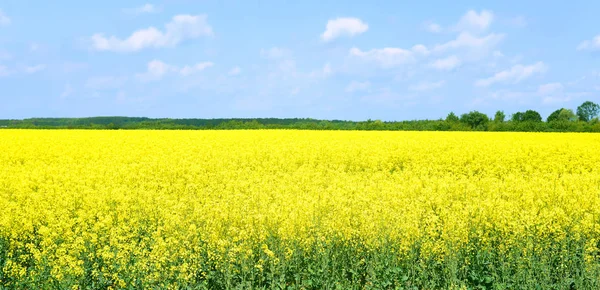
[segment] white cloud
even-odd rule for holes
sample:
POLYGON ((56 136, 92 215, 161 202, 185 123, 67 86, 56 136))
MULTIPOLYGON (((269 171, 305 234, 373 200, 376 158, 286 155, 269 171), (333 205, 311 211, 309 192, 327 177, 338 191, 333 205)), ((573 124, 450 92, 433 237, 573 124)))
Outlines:
POLYGON ((24 72, 28 74, 32 74, 43 70, 46 68, 46 65, 42 64, 38 64, 40 65, 30 66, 25 66, 23 69, 24 72))
POLYGON ((564 86, 560 83, 547 83, 549 84, 540 85, 537 90, 520 91, 502 90, 495 91, 482 98, 477 98, 475 103, 481 103, 488 99, 493 100, 497 100, 515 102, 519 104, 537 104, 541 103, 545 105, 555 105, 591 96, 591 92, 581 91, 566 92, 564 86))
POLYGON ((498 34, 492 33, 485 36, 479 37, 473 35, 468 32, 462 32, 455 39, 443 44, 437 45, 433 48, 433 52, 443 52, 454 49, 468 49, 472 51, 479 52, 484 52, 490 50, 498 44, 504 39, 504 34, 498 34))
POLYGON ((541 101, 545 104, 552 104, 565 103, 570 101, 571 99, 572 101, 572 97, 568 96, 549 96, 547 97, 546 97, 541 101))
POLYGON ((517 83, 532 76, 532 75, 546 72, 548 68, 543 62, 538 62, 531 65, 525 66, 520 64, 512 67, 511 69, 503 71, 497 73, 493 76, 485 79, 478 80, 475 84, 477 86, 487 86, 491 85, 495 83, 517 83))
MULTIPOLYGON (((555 104, 567 102, 573 99, 573 95, 574 94, 567 94, 563 93, 564 87, 561 83, 555 82, 557 83, 551 83, 540 85, 536 93, 544 97, 542 101, 545 104, 555 104)), ((575 93, 574 95, 578 95, 581 93, 575 93)))
POLYGON ((160 9, 154 5, 149 3, 144 4, 144 5, 130 9, 126 9, 125 12, 135 14, 147 14, 156 13, 160 11, 160 9))
POLYGON ((127 81, 127 77, 102 76, 100 77, 94 77, 88 78, 84 86, 89 89, 98 90, 117 89, 122 87, 127 81))
POLYGON ((168 73, 176 71, 176 68, 163 62, 159 60, 151 60, 147 65, 147 72, 137 75, 137 78, 142 81, 154 81, 159 80, 168 73))
POLYGON ((354 81, 349 84, 348 85, 345 89, 346 92, 351 93, 359 91, 364 91, 370 88, 371 85, 369 81, 361 82, 354 81))
POLYGON ((74 93, 74 91, 73 87, 69 84, 67 84, 69 83, 65 84, 64 88, 60 96, 61 99, 64 99, 70 96, 74 93))
POLYGON ((483 103, 487 99, 499 100, 506 101, 517 101, 522 104, 526 103, 534 99, 535 95, 534 93, 527 91, 526 92, 522 91, 500 90, 492 92, 487 96, 485 97, 479 97, 474 100, 474 104, 483 103))
POLYGON ((147 3, 147 4, 144 5, 138 8, 140 12, 145 13, 153 13, 157 12, 157 8, 152 4, 147 3))
POLYGON ((296 71, 296 63, 295 61, 290 59, 287 59, 282 61, 278 64, 279 71, 286 74, 294 74, 296 71))
POLYGON ((438 59, 430 63, 430 67, 431 67, 437 70, 443 71, 447 71, 452 70, 457 67, 461 65, 461 61, 457 56, 453 55, 445 58, 438 59))
POLYGON ((435 89, 440 87, 444 85, 445 83, 445 81, 441 80, 443 81, 435 82, 423 82, 413 85, 409 87, 409 90, 414 91, 427 91, 435 89))
POLYGON ((539 86, 538 89, 538 93, 542 95, 547 95, 556 93, 562 91, 562 89, 565 87, 560 83, 547 83, 549 84, 544 84, 539 86))
POLYGON ((0 8, 0 26, 5 26, 11 24, 11 20, 8 16, 4 14, 4 13, 0 8))
POLYGON ((308 74, 308 77, 313 78, 326 78, 332 75, 333 75, 333 69, 331 68, 331 64, 327 63, 325 64, 324 64, 322 69, 319 70, 315 70, 308 74))
POLYGON ((433 33, 439 33, 442 31, 442 27, 439 24, 431 22, 425 24, 425 29, 430 32, 433 33))
POLYGON ((228 73, 228 75, 233 76, 241 74, 242 71, 240 67, 238 66, 236 66, 232 68, 228 73))
POLYGON ((158 7, 150 3, 146 3, 146 4, 133 8, 127 8, 122 10, 124 13, 137 15, 144 14, 148 14, 157 13, 161 11, 162 10, 158 7))
POLYGON ((10 70, 6 66, 0 65, 0 77, 5 77, 11 74, 10 70))
POLYGON ((579 44, 579 45, 577 48, 577 50, 600 50, 600 35, 598 35, 593 38, 594 39, 589 40, 586 40, 579 44))
POLYGON ((322 71, 325 76, 328 76, 332 74, 333 72, 331 68, 331 65, 328 63, 326 63, 323 68, 322 71))
POLYGON ((327 22, 326 29, 321 35, 321 39, 324 41, 330 41, 341 36, 346 36, 351 37, 365 32, 368 30, 369 26, 360 19, 356 18, 336 18, 327 22))
POLYGON ((197 38, 201 36, 209 36, 213 34, 211 26, 206 21, 206 15, 176 15, 165 26, 164 32, 154 27, 139 30, 134 32, 127 39, 120 39, 114 36, 106 37, 102 34, 96 34, 91 37, 92 47, 99 51, 130 52, 138 51, 145 48, 152 47, 158 48, 161 47, 171 47, 175 46, 185 39, 190 39, 197 38))
POLYGON ((315 70, 309 73, 308 76, 310 78, 326 78, 330 76, 334 73, 332 68, 331 67, 330 63, 327 63, 323 65, 322 69, 318 70, 315 70))
POLYGON ((214 65, 212 62, 202 62, 196 64, 192 66, 187 66, 187 65, 180 69, 179 72, 182 76, 187 76, 204 70, 205 69, 214 65))
POLYGON ((29 47, 29 51, 31 52, 35 52, 39 50, 40 49, 40 45, 36 43, 31 43, 29 47))
POLYGON ((504 57, 504 54, 500 51, 497 50, 493 52, 492 55, 493 57, 498 58, 504 57))
POLYGON ((160 78, 170 71, 175 70, 175 68, 161 61, 157 60, 152 60, 154 61, 150 61, 147 65, 147 72, 148 74, 157 78, 160 78))
POLYGON ((388 68, 408 63, 414 62, 415 58, 413 52, 411 51, 399 48, 391 48, 391 47, 379 49, 372 49, 368 51, 362 51, 355 47, 349 50, 349 55, 360 58, 366 61, 374 62, 385 68, 388 68))
POLYGON ((260 53, 261 57, 269 59, 279 59, 286 58, 290 57, 292 53, 289 49, 277 47, 273 47, 269 49, 261 49, 260 53))
POLYGON ((214 65, 212 62, 201 62, 194 65, 187 65, 181 68, 176 66, 170 65, 159 60, 151 60, 147 65, 147 70, 145 73, 137 74, 136 76, 138 80, 147 82, 150 81, 156 81, 161 79, 165 76, 171 73, 175 73, 185 77, 199 72, 214 65))
POLYGON ((414 45, 411 50, 415 53, 417 54, 424 55, 428 55, 430 52, 427 48, 426 46, 419 44, 415 45, 414 45))
POLYGON ((483 10, 479 13, 473 10, 470 10, 466 12, 455 26, 455 30, 459 31, 482 32, 486 30, 490 26, 494 19, 494 15, 491 11, 483 10))

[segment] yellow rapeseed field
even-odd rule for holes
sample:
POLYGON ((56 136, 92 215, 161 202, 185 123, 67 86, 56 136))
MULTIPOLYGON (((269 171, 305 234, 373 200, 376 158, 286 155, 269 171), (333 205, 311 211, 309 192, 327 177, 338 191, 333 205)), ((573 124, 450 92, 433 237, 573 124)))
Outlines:
POLYGON ((330 289, 367 288, 426 289, 482 287, 486 288, 591 289, 600 287, 600 134, 433 132, 299 131, 270 130, 258 131, 90 131, 68 130, 1 130, 0 135, 0 288, 21 289, 178 289, 277 288, 330 289))

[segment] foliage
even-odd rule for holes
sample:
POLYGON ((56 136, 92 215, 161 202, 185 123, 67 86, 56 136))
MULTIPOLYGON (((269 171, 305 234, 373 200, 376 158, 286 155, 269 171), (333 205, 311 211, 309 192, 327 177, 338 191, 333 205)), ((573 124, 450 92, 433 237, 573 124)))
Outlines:
POLYGON ((513 114, 512 113, 511 120, 513 122, 521 122, 523 121, 523 117, 524 113, 522 112, 517 112, 513 114))
POLYGON ((91 123, 92 118, 70 119, 48 119, 0 120, 0 128, 42 129, 108 129, 131 130, 141 129, 164 130, 221 130, 258 129, 290 129, 313 130, 372 130, 395 131, 469 131, 473 130, 502 131, 566 132, 600 132, 600 128, 593 122, 571 122, 575 124, 559 124, 555 121, 547 122, 522 122, 518 121, 498 122, 486 122, 486 125, 473 127, 469 124, 458 121, 450 116, 448 120, 383 121, 350 121, 303 119, 149 119, 142 121, 124 121, 125 117, 114 117, 104 124, 91 123))
POLYGON ((454 112, 450 112, 447 116, 445 120, 447 122, 451 123, 455 123, 460 121, 459 117, 454 114, 454 112))
POLYGON ((532 110, 528 110, 524 112, 518 112, 514 114, 513 113, 512 121, 517 122, 542 122, 542 118, 540 114, 536 111, 532 110))
POLYGON ((577 108, 577 116, 578 116, 580 120, 587 122, 598 116, 600 112, 600 105, 597 104, 590 101, 586 101, 581 105, 577 108))
MULTIPOLYGON (((178 131, 4 130, 0 132, 0 288, 5 289, 598 289, 600 285, 600 198, 598 194, 600 135, 582 134, 399 132, 265 130, 261 131, 178 131)), ((504 123, 489 123, 495 126, 512 126, 504 123)))
POLYGON ((505 121, 505 117, 506 117, 505 113, 502 111, 497 111, 495 114, 494 118, 494 122, 501 123, 505 121))
POLYGON ((488 116, 484 114, 477 111, 471 111, 471 112, 461 115, 460 121, 464 123, 469 125, 471 128, 479 130, 485 130, 487 124, 489 120, 488 116))
MULTIPOLYGON (((506 116, 503 111, 497 111, 494 117, 494 122, 489 122, 489 118, 485 114, 475 111, 466 114, 462 114, 460 118, 453 112, 449 113, 445 119, 433 120, 388 121, 377 120, 357 121, 335 120, 322 120, 306 118, 265 118, 245 119, 241 118, 225 119, 158 119, 131 117, 102 117, 80 118, 35 118, 19 120, 0 120, 0 128, 43 129, 101 129, 124 130, 145 129, 168 130, 227 130, 250 129, 290 129, 313 130, 365 130, 398 131, 516 131, 543 132, 600 132, 600 125, 592 121, 588 122, 578 122, 570 109, 561 108, 549 115, 546 122, 542 122, 541 114, 532 110, 514 113, 508 122, 503 121, 506 116)), ((587 102, 578 107, 578 116, 585 112, 586 120, 594 120, 592 116, 596 113, 594 103, 587 102)))
POLYGON ((578 117, 571 109, 563 109, 565 108, 561 109, 557 119, 559 121, 570 122, 577 121, 578 117))
POLYGON ((564 108, 561 108, 551 113, 547 118, 547 122, 549 122, 558 121, 559 117, 559 115, 564 108))

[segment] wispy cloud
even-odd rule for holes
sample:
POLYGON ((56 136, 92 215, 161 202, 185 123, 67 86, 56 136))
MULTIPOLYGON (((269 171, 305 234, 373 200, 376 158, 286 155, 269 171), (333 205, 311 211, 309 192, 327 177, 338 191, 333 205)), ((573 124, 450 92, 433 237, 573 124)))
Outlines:
POLYGON ((445 83, 445 81, 441 80, 443 81, 433 82, 421 82, 417 84, 413 85, 409 87, 409 90, 414 91, 427 91, 436 89, 442 87, 445 83))
POLYGON ((206 21, 206 15, 175 15, 170 22, 165 25, 164 31, 151 27, 133 32, 127 39, 120 39, 114 36, 106 37, 102 34, 94 34, 91 38, 92 48, 99 51, 130 52, 135 52, 150 47, 158 48, 161 47, 172 47, 178 45, 182 40, 197 38, 201 36, 209 36, 213 34, 212 28, 206 21))
POLYGON ((287 58, 291 57, 292 53, 292 51, 286 48, 276 47, 271 47, 273 48, 265 49, 261 49, 260 53, 261 57, 269 59, 278 59, 287 58))
POLYGON ((537 74, 546 72, 548 68, 543 62, 538 62, 531 65, 516 65, 511 68, 507 70, 503 71, 497 73, 491 77, 483 79, 478 80, 475 84, 477 86, 487 86, 491 85, 495 83, 517 83, 534 75, 537 74))
POLYGON ((482 32, 488 29, 494 20, 494 15, 491 11, 485 10, 478 12, 474 10, 469 10, 464 14, 454 28, 455 30, 460 31, 478 32, 482 32))
POLYGON ((428 22, 424 24, 425 29, 430 32, 433 33, 438 33, 442 32, 442 28, 439 24, 432 22, 428 22))
POLYGON ((445 43, 434 46, 433 51, 436 52, 445 52, 451 50, 462 49, 466 49, 474 51, 487 51, 493 48, 504 39, 505 35, 492 33, 485 36, 478 37, 468 32, 462 32, 453 40, 449 41, 445 43))
POLYGON ((11 73, 12 72, 8 69, 9 68, 3 65, 0 65, 0 77, 5 77, 10 75, 11 73))
POLYGON ((146 3, 146 4, 133 8, 129 8, 122 10, 126 13, 137 14, 147 14, 156 13, 160 12, 160 9, 154 5, 150 3, 146 3))
POLYGON ((594 39, 588 40, 586 40, 582 42, 578 45, 577 50, 600 50, 600 35, 598 35, 593 38, 594 39))
POLYGON ((332 75, 333 74, 333 70, 331 67, 330 63, 325 63, 321 69, 319 70, 312 71, 309 75, 309 77, 318 78, 326 78, 332 75))
POLYGON ((27 66, 23 67, 23 72, 28 73, 26 74, 31 74, 44 70, 46 67, 47 66, 43 64, 40 64, 32 66, 27 66))
POLYGON ((327 21, 326 29, 321 35, 321 39, 327 42, 335 39, 339 37, 344 36, 351 37, 356 35, 361 34, 367 31, 369 27, 367 23, 363 22, 361 19, 357 18, 343 17, 345 18, 338 18, 327 21))
POLYGON ((430 63, 430 67, 434 68, 434 69, 442 71, 447 71, 452 70, 461 65, 461 61, 457 56, 453 55, 445 58, 438 59, 430 63))
POLYGON ((184 77, 197 73, 215 65, 211 62, 202 62, 192 65, 188 65, 181 67, 176 66, 165 63, 159 60, 152 60, 147 64, 147 68, 146 72, 135 75, 138 80, 146 82, 151 81, 156 81, 161 79, 165 76, 169 74, 177 74, 184 77))
POLYGON ((372 49, 367 51, 363 51, 355 47, 350 49, 349 53, 351 56, 359 58, 367 61, 376 63, 382 67, 389 68, 404 64, 413 62, 416 60, 414 55, 412 51, 399 48, 390 47, 379 49, 372 49))
POLYGON ((538 93, 542 95, 547 95, 562 91, 562 89, 565 87, 560 83, 547 83, 549 84, 544 84, 539 86, 538 89, 538 93))
POLYGON ((371 85, 371 83, 367 81, 363 82, 354 81, 352 82, 346 86, 345 91, 349 93, 357 92, 360 91, 364 91, 369 89, 371 85))
POLYGON ((74 90, 70 83, 66 83, 64 87, 62 92, 60 96, 61 99, 65 99, 70 96, 74 93, 74 90))
POLYGON ((239 66, 236 66, 232 68, 228 73, 228 75, 233 76, 235 76, 241 74, 242 70, 239 66))
POLYGON ((192 65, 187 65, 178 70, 179 74, 183 76, 188 76, 204 70, 205 69, 213 66, 214 64, 211 62, 202 62, 192 65))
POLYGON ((11 20, 0 8, 0 26, 5 26, 11 24, 11 20))

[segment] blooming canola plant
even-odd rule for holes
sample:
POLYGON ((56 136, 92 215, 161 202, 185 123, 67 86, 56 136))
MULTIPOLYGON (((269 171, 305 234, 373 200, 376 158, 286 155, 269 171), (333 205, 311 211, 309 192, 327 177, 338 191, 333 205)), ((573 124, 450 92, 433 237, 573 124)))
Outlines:
POLYGON ((258 130, 254 131, 155 131, 1 130, 0 141, 0 286, 10 288, 208 288, 263 287, 332 288, 373 287, 455 288, 477 286, 516 288, 531 283, 540 286, 590 288, 599 287, 600 251, 600 135, 567 133, 411 132, 258 130))

